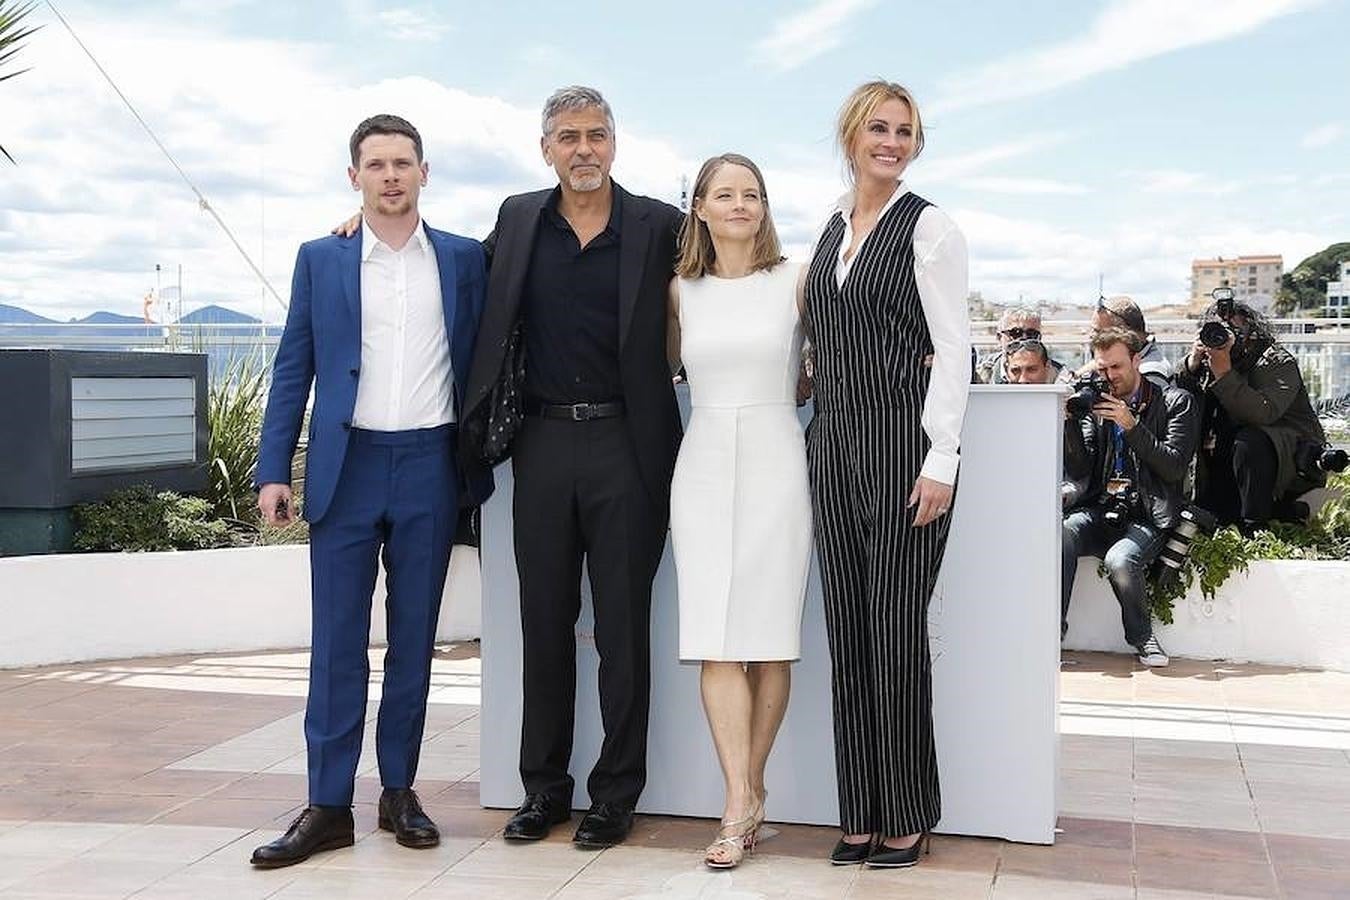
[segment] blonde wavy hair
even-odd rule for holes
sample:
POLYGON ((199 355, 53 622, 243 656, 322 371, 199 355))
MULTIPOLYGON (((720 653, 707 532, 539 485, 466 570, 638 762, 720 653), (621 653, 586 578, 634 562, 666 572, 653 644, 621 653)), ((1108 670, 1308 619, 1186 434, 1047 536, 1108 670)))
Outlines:
POLYGON ((837 146, 845 161, 846 172, 850 182, 855 181, 856 175, 852 152, 859 132, 881 104, 889 100, 898 100, 907 104, 912 116, 914 139, 914 151, 909 158, 911 162, 919 156, 924 146, 924 133, 919 107, 908 89, 897 83, 877 79, 860 85, 845 100, 838 115, 836 134, 837 146))

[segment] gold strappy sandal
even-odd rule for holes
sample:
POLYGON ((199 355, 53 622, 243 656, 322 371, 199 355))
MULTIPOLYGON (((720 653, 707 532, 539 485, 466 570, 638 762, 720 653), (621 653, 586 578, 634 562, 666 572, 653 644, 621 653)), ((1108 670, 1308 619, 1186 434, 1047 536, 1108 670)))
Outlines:
POLYGON ((764 820, 763 804, 761 801, 750 815, 732 822, 722 822, 719 831, 719 837, 709 844, 705 851, 704 863, 710 868, 717 869, 731 869, 739 865, 747 852, 753 853, 757 843, 759 827, 764 820), (731 829, 731 834, 722 834, 731 829))

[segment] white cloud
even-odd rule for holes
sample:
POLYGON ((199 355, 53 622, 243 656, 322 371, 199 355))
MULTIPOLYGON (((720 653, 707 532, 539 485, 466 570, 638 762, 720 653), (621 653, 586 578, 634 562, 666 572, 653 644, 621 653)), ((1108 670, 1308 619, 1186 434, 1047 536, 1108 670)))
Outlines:
POLYGON ((434 41, 440 39, 451 30, 451 26, 431 14, 409 8, 394 8, 376 12, 376 19, 387 36, 395 40, 418 41, 434 41))
POLYGON ((1091 189, 1084 185, 1044 178, 984 176, 960 179, 956 181, 957 186, 965 189, 990 193, 1022 195, 1078 195, 1090 193, 1091 189))
POLYGON ((1124 68, 1138 62, 1180 49, 1224 40, 1258 29, 1273 20, 1315 6, 1320 0, 1113 0, 1084 33, 1065 41, 1024 52, 1016 52, 944 81, 932 112, 948 111, 1036 95, 1106 72, 1124 68))
POLYGON ((1300 142, 1301 147, 1305 149, 1316 149, 1325 147, 1336 142, 1343 136, 1345 129, 1341 123, 1329 123, 1313 129, 1304 135, 1300 142))
POLYGON ((876 0, 818 0, 813 5, 778 22, 770 33, 755 43, 754 56, 760 63, 781 71, 792 70, 842 44, 844 30, 849 20, 873 4, 876 0))
MULTIPOLYGON (((214 34, 145 22, 124 21, 84 27, 81 34, 285 298, 297 244, 321 235, 356 209, 357 199, 346 180, 347 137, 361 117, 389 111, 408 117, 422 132, 432 176, 421 205, 430 224, 475 237, 487 234, 505 195, 552 184, 556 177, 539 156, 537 111, 420 78, 402 78, 361 85, 344 82, 342 61, 306 44, 276 40, 224 40, 214 34)), ((6 263, 0 302, 20 305, 65 320, 101 308, 136 315, 158 262, 170 271, 183 264, 187 305, 222 302, 248 312, 280 317, 276 301, 261 302, 258 279, 65 32, 48 27, 35 35, 27 52, 35 70, 5 84, 5 108, 23 112, 6 118, 5 145, 20 162, 0 183, 0 251, 6 263)), ((615 174, 628 188, 674 200, 679 173, 693 168, 669 143, 653 136, 625 131, 620 140, 615 174)))
POLYGON ((1174 194, 1194 194, 1210 196, 1221 196, 1235 193, 1244 187, 1244 182, 1236 180, 1222 181, 1204 173, 1169 169, 1165 170, 1134 171, 1125 173, 1135 184, 1137 190, 1147 193, 1174 194))
POLYGON ((923 155, 913 164, 926 183, 942 183, 983 173, 990 164, 1042 151, 1061 143, 1067 138, 1065 134, 1049 133, 1043 135, 996 144, 962 154, 948 155, 935 160, 923 155))

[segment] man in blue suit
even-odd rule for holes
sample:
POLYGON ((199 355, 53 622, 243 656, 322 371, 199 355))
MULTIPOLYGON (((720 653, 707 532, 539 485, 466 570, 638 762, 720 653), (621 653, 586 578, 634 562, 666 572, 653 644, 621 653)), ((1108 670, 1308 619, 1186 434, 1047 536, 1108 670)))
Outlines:
POLYGON ((309 804, 282 837, 255 850, 251 861, 257 867, 281 867, 354 842, 352 799, 366 713, 371 605, 379 558, 386 566, 387 649, 376 737, 380 777, 379 825, 406 847, 436 846, 440 836, 412 790, 423 732, 437 619, 459 509, 480 503, 491 489, 490 477, 467 483, 456 463, 456 430, 484 298, 486 257, 479 243, 425 226, 418 211, 418 196, 428 177, 419 134, 409 122, 393 115, 377 115, 361 123, 351 137, 351 185, 362 193, 364 227, 349 237, 328 236, 302 245, 297 259, 286 326, 276 355, 256 474, 260 510, 269 523, 284 524, 292 519, 291 465, 312 383, 314 391, 307 456, 305 517, 310 524, 312 647, 305 731, 308 752, 309 804))

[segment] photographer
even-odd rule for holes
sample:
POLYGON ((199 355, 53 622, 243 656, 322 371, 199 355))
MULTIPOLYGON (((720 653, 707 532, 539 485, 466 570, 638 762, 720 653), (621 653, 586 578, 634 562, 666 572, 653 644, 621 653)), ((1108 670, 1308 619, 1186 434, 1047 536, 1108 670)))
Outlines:
MULTIPOLYGON (((1010 344, 1028 340, 1040 342, 1042 335, 1042 323, 1040 313, 1028 307, 1013 307, 1004 311, 999 320, 997 334, 1000 348, 977 360, 975 367, 975 378, 978 383, 1000 384, 1013 383, 1013 379, 1008 369, 1008 348, 1010 344)), ((1053 382, 1063 368, 1062 364, 1050 358, 1047 353, 1046 362, 1054 374, 1048 381, 1053 382)))
POLYGON ((1104 560, 1111 586, 1119 602, 1126 640, 1138 650, 1140 662, 1148 666, 1165 666, 1170 662, 1153 633, 1146 594, 1147 571, 1163 549, 1169 530, 1176 525, 1184 505, 1183 484, 1199 436, 1194 400, 1187 392, 1171 386, 1160 386, 1140 373, 1144 340, 1132 329, 1110 328, 1094 333, 1091 344, 1098 372, 1077 382, 1066 407, 1064 493, 1066 512, 1063 524, 1062 635, 1067 631, 1067 614, 1079 557, 1091 555, 1104 560))
POLYGON ((1236 524, 1249 535, 1278 514, 1291 517, 1293 501, 1301 494, 1325 483, 1325 474, 1315 462, 1325 443, 1325 433, 1312 406, 1295 357, 1278 343, 1261 316, 1250 307, 1216 291, 1216 302, 1207 312, 1207 320, 1177 376, 1177 384, 1195 393, 1202 402, 1201 448, 1197 464, 1196 503, 1212 512, 1221 524, 1236 524))

